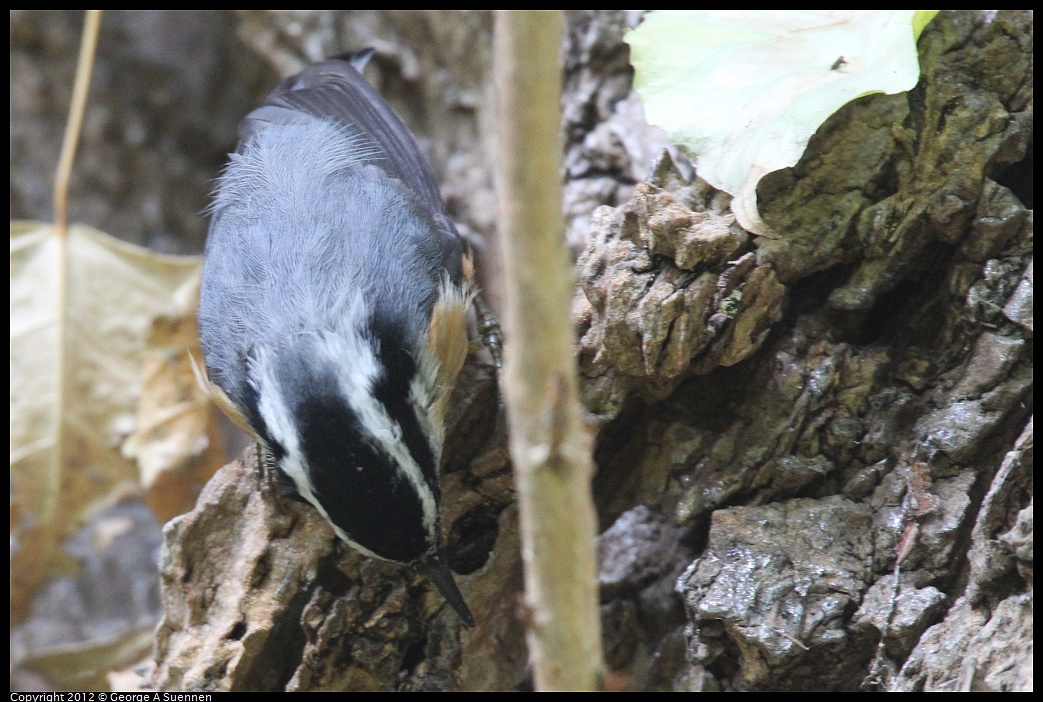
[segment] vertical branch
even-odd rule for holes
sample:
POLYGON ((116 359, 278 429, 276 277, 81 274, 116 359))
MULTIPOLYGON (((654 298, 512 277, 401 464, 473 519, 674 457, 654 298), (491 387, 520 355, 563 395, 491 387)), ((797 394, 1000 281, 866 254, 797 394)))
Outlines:
POLYGON ((527 604, 532 614, 527 637, 537 690, 598 690, 603 673, 596 579, 595 517, 590 488, 592 472, 591 444, 577 395, 575 337, 570 311, 574 286, 573 269, 563 237, 560 113, 562 70, 560 60, 564 23, 561 11, 498 11, 496 19, 494 50, 499 136, 496 176, 505 285, 505 363, 503 385, 511 431, 510 444, 519 498, 527 604))
POLYGON ((93 66, 101 15, 101 10, 87 10, 86 12, 74 86, 55 182, 53 206, 56 230, 63 237, 67 230, 67 191, 82 125, 93 66))

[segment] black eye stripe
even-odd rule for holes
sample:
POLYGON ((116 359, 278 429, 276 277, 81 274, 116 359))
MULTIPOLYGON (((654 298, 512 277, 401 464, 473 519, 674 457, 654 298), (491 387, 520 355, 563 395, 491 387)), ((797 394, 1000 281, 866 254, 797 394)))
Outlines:
POLYGON ((430 535, 425 532, 422 504, 411 483, 394 460, 372 441, 362 429, 356 414, 336 394, 312 394, 293 409, 302 431, 300 439, 303 458, 317 498, 333 522, 353 540, 381 557, 397 561, 412 561, 429 549, 430 535))
POLYGON ((434 452, 429 437, 424 433, 416 413, 425 408, 414 408, 410 400, 411 385, 417 374, 417 362, 404 346, 401 331, 397 326, 370 320, 373 333, 379 340, 379 354, 380 364, 384 371, 377 380, 373 390, 375 397, 384 407, 391 418, 401 429, 403 442, 423 474, 424 479, 438 500, 439 495, 434 452))

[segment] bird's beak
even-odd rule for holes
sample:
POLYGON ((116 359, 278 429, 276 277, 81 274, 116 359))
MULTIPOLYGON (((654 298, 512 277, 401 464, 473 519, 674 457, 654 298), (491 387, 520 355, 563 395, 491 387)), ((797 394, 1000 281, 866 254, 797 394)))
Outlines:
POLYGON ((475 620, 464 599, 456 583, 445 559, 439 552, 435 551, 423 557, 416 562, 417 570, 426 576, 435 586, 450 605, 457 613, 465 625, 469 627, 475 627, 475 620))

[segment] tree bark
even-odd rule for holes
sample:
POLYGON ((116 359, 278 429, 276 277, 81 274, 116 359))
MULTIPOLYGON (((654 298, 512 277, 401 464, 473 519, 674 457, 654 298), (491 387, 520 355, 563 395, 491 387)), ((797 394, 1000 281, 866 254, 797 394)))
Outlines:
MULTIPOLYGON (((573 315, 580 341, 580 394, 594 420, 601 620, 605 658, 619 688, 669 690, 1032 689, 1032 15, 1028 12, 941 12, 920 37, 921 82, 908 94, 866 96, 844 107, 820 129, 799 165, 768 177, 758 190, 762 216, 781 238, 757 239, 733 225, 726 196, 696 179, 682 159, 658 158, 663 139, 643 123, 621 34, 640 17, 622 12, 572 12, 567 15, 563 110, 566 230, 580 261, 573 315)), ((475 361, 465 367, 448 428, 443 503, 450 558, 479 626, 464 632, 411 574, 340 550, 313 511, 265 496, 249 461, 230 465, 204 490, 196 509, 165 527, 163 606, 152 685, 166 689, 527 689, 531 684, 517 599, 522 576, 515 496, 492 371, 475 361)), ((179 250, 199 249, 206 223, 196 216, 240 120, 276 78, 273 67, 367 45, 378 47, 370 76, 428 148, 452 214, 478 249, 484 287, 495 299, 500 278, 490 244, 497 220, 491 170, 495 129, 490 75, 492 23, 489 13, 325 11, 155 16, 193 20, 205 51, 167 53, 173 32, 141 31, 145 14, 105 13, 93 90, 106 107, 88 118, 69 214, 179 250), (149 138, 132 148, 106 139, 131 139, 138 120, 149 138), (170 231, 190 233, 171 245, 170 231), (121 29, 105 41, 109 21, 121 29)), ((12 213, 46 218, 51 168, 39 165, 64 119, 64 106, 49 110, 46 85, 69 85, 68 64, 35 60, 34 50, 77 45, 79 15, 66 42, 57 38, 67 15, 12 14, 12 213)), ((52 654, 44 650, 11 673, 14 681, 52 654)), ((27 628, 18 641, 40 640, 27 628)))

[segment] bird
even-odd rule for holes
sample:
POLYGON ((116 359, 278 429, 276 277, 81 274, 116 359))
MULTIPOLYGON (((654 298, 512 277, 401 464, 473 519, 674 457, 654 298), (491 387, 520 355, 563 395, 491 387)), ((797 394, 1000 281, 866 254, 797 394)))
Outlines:
POLYGON ((368 50, 319 61, 277 84, 262 103, 240 122, 237 147, 215 183, 200 291, 199 332, 208 386, 225 413, 262 445, 291 496, 314 506, 342 541, 367 556, 407 565, 427 576, 468 627, 475 623, 442 550, 439 477, 447 402, 470 347, 466 317, 476 294, 470 257, 446 209, 432 169, 402 119, 360 73, 373 51, 368 50))

